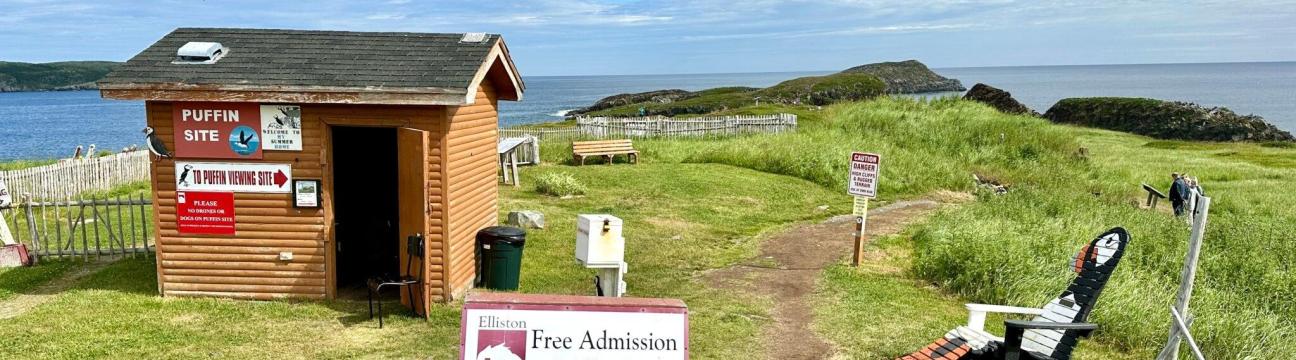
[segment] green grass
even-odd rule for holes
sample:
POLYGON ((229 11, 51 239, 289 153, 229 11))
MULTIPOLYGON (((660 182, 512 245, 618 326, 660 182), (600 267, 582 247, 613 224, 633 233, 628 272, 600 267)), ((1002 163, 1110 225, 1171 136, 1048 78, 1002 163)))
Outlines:
MULTIPOLYGON (((927 101, 893 98, 830 107, 821 112, 803 111, 797 133, 703 140, 635 140, 647 162, 721 163, 802 178, 839 192, 844 186, 847 154, 854 149, 882 153, 882 199, 912 198, 940 189, 971 191, 971 173, 1010 184, 1011 192, 1005 196, 980 195, 981 201, 939 214, 915 233, 914 264, 908 275, 934 283, 968 301, 1038 307, 1065 288, 1071 276, 1064 264, 1082 244, 1113 225, 1127 227, 1135 237, 1128 256, 1105 292, 1092 319, 1103 326, 1094 339, 1097 344, 1138 357, 1151 357, 1163 344, 1168 324, 1168 309, 1178 283, 1188 230, 1184 224, 1161 211, 1139 210, 1132 205, 1145 195, 1138 185, 1144 182, 1166 188, 1171 171, 1199 177, 1208 194, 1215 197, 1192 308, 1199 340, 1209 357, 1282 357, 1282 339, 1296 336, 1296 305, 1288 300, 1296 296, 1296 242, 1289 240, 1296 228, 1290 217, 1296 171, 1292 165, 1296 150, 1270 143, 1205 143, 1156 141, 1137 135, 1051 124, 1041 119, 1001 114, 979 104, 949 99, 927 101)), ((570 155, 565 149, 545 148, 546 157, 570 155)), ((934 333, 913 342, 930 341, 941 334, 934 333)), ((933 327, 949 329, 957 322, 933 327)))
MULTIPOLYGON (((882 201, 917 197, 939 190, 972 191, 971 173, 1009 183, 1011 191, 1002 197, 978 192, 978 201, 943 210, 902 236, 880 239, 877 246, 892 256, 861 271, 837 265, 826 270, 818 288, 816 330, 850 358, 886 358, 913 350, 965 321, 964 301, 1038 307, 1068 285, 1066 263, 1082 243, 1113 226, 1126 226, 1134 237, 1127 254, 1090 320, 1103 327, 1080 347, 1078 359, 1150 358, 1165 339, 1169 307, 1185 252, 1186 226, 1165 212, 1137 209, 1130 204, 1142 198, 1141 182, 1165 187, 1170 171, 1199 176, 1208 194, 1215 197, 1192 306, 1196 336, 1210 358, 1284 358, 1287 338, 1296 337, 1296 273, 1289 264, 1296 263, 1296 225, 1290 218, 1295 169, 1286 165, 1296 149, 1273 145, 1164 142, 1127 134, 1050 124, 1042 119, 1001 114, 986 106, 952 99, 922 100, 889 98, 825 108, 771 106, 731 109, 727 113, 796 112, 802 126, 796 133, 692 140, 635 140, 643 160, 640 165, 544 165, 524 170, 522 181, 565 171, 589 188, 585 197, 565 199, 539 194, 530 187, 502 189, 500 210, 539 210, 548 217, 549 229, 529 231, 521 288, 528 293, 589 294, 591 271, 572 264, 574 217, 580 213, 614 213, 627 221, 630 296, 682 298, 689 304, 693 355, 698 358, 750 357, 763 351, 756 341, 767 321, 770 305, 764 300, 711 289, 697 281, 700 273, 730 265, 755 255, 761 233, 830 215, 812 210, 819 205, 849 204, 844 192, 845 165, 850 150, 882 153, 882 201)), ((379 331, 362 319, 363 302, 264 302, 156 298, 152 261, 125 260, 29 314, 0 324, 0 347, 47 358, 105 355, 116 357, 450 357, 457 349, 458 305, 434 307, 431 323, 392 314, 388 329, 379 331), (324 345, 286 348, 280 344, 305 337, 324 345)), ((549 164, 567 164, 571 153, 566 141, 543 142, 542 155, 549 164)))
POLYGON ((535 188, 538 193, 554 196, 558 196, 583 195, 588 191, 586 186, 573 177, 571 174, 563 172, 552 172, 539 175, 533 181, 535 184, 535 188))
MULTIPOLYGON (((591 294, 592 272, 573 261, 576 213, 612 213, 624 219, 630 270, 627 276, 630 296, 681 298, 690 306, 691 344, 694 358, 733 358, 761 351, 752 338, 759 336, 768 305, 749 297, 705 287, 698 278, 703 271, 728 266, 754 255, 762 233, 798 222, 819 220, 829 215, 813 211, 817 205, 846 202, 844 196, 799 179, 716 164, 644 164, 576 167, 548 165, 525 169, 523 182, 551 173, 567 172, 590 188, 585 197, 564 199, 538 194, 529 188, 502 188, 500 210, 541 210, 548 219, 548 229, 529 231, 521 281, 522 293, 591 294)), ((387 329, 377 330, 375 321, 368 321, 364 300, 259 302, 215 299, 157 298, 153 259, 125 259, 82 281, 78 287, 27 314, 0 323, 0 345, 6 352, 40 358, 268 358, 451 358, 458 350, 459 304, 435 306, 427 323, 399 313, 387 316, 387 329)))
POLYGON ((8 268, 0 268, 0 302, 19 294, 27 293, 57 277, 80 264, 74 261, 55 260, 42 262, 39 266, 8 268))
MULTIPOLYGON (((891 359, 916 351, 942 336, 953 327, 966 323, 968 314, 962 299, 945 293, 931 283, 913 278, 907 271, 912 261, 913 244, 906 234, 875 239, 866 251, 884 254, 884 260, 864 263, 860 268, 853 268, 843 263, 826 269, 817 290, 816 315, 816 331, 824 337, 839 345, 843 356, 855 359, 891 359)), ((1139 359, 1110 345, 1096 342, 1084 342, 1076 352, 1075 359, 1139 359)), ((986 323, 986 330, 1002 335, 1004 315, 990 314, 986 323)), ((1012 316, 1015 320, 1025 318, 1020 316, 1012 316)))
MULTIPOLYGON (((1068 275, 1057 259, 1067 259, 1081 244, 1111 226, 1127 226, 1133 237, 1128 254, 1104 294, 1092 320, 1104 326, 1099 336, 1134 353, 1150 358, 1164 341, 1170 306, 1186 249, 1187 226, 1164 213, 1135 209, 1130 203, 1142 195, 1136 184, 1144 182, 1164 187, 1172 170, 1199 177, 1213 202, 1192 305, 1197 338, 1208 357, 1283 357, 1286 346, 1280 339, 1296 336, 1296 305, 1286 300, 1296 295, 1296 274, 1289 265, 1296 260, 1296 243, 1289 238, 1296 228, 1290 220, 1292 193, 1280 189, 1292 187, 1296 171, 1244 157, 1219 156, 1221 144, 1203 144, 1170 150, 1161 145, 1147 146, 1148 138, 1113 132, 1075 128, 1070 131, 1090 150, 1092 166, 1066 171, 1067 176, 1015 189, 1010 195, 983 199, 975 204, 937 216, 917 233, 916 273, 972 300, 1035 306, 1062 289, 1056 280, 1068 275)), ((1240 154, 1268 153, 1275 156, 1296 157, 1296 151, 1244 145, 1227 146, 1240 154)))
POLYGON ((57 162, 57 160, 50 159, 46 160, 13 160, 0 162, 0 171, 18 170, 52 164, 57 162))

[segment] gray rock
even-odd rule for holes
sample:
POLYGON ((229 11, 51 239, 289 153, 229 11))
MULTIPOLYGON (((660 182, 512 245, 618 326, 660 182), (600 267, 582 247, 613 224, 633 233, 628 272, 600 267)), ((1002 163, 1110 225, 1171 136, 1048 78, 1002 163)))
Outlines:
POLYGON ((543 229, 545 226, 545 221, 544 216, 541 212, 525 210, 523 211, 514 211, 509 213, 507 221, 508 225, 524 228, 528 228, 543 229))

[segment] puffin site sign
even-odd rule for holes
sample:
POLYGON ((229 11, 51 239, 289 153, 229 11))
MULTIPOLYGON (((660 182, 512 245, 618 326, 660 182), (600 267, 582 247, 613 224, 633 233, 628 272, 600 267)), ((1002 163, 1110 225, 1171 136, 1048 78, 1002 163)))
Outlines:
POLYGON ((461 327, 461 359, 525 359, 688 359, 689 328, 687 307, 682 301, 673 299, 629 298, 493 293, 471 294, 463 305, 461 327))
POLYGON ((260 105, 261 130, 264 138, 262 142, 264 150, 302 151, 301 107, 296 105, 260 105))
POLYGON ((262 142, 260 105, 253 103, 187 102, 178 102, 173 104, 173 119, 175 143, 174 155, 178 158, 251 159, 262 159, 262 142))
POLYGON ((182 234, 235 235, 235 229, 234 196, 233 192, 177 191, 176 196, 176 217, 177 231, 182 234))
POLYGON ((207 191, 230 192, 273 193, 291 193, 292 189, 290 185, 292 178, 290 164, 228 163, 188 162, 176 161, 175 166, 176 191, 207 191))

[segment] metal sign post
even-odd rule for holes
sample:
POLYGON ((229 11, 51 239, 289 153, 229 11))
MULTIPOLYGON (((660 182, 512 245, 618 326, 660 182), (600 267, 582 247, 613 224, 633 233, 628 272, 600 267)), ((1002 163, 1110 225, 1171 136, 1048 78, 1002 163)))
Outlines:
POLYGON ((870 153, 854 152, 851 156, 848 184, 848 193, 855 196, 853 212, 856 217, 856 229, 852 262, 852 266, 858 266, 862 261, 864 245, 866 241, 866 226, 868 201, 876 196, 876 192, 880 169, 880 155, 870 153))

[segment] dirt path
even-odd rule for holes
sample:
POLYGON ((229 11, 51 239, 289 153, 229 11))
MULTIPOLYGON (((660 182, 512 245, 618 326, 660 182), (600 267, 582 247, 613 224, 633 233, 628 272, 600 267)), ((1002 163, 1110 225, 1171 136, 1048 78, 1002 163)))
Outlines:
MULTIPOLYGON (((769 237, 762 245, 760 255, 744 264, 706 274, 708 283, 715 287, 740 290, 755 295, 769 297, 775 304, 772 314, 774 324, 765 331, 765 342, 769 347, 768 359, 826 359, 832 356, 833 346, 821 339, 812 329, 814 311, 810 297, 814 292, 822 269, 846 258, 853 249, 854 217, 849 215, 835 217, 821 223, 795 227, 769 237)), ((870 238, 898 233, 908 225, 924 218, 938 208, 942 203, 931 200, 915 200, 898 202, 869 211, 867 233, 870 238)))
POLYGON ((36 288, 31 291, 0 302, 0 320, 6 320, 20 316, 52 299, 59 294, 75 285, 81 278, 97 272, 118 259, 102 255, 98 260, 87 262, 57 278, 52 279, 47 283, 36 288))

